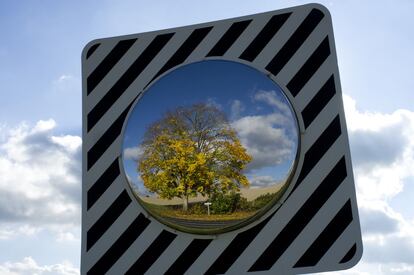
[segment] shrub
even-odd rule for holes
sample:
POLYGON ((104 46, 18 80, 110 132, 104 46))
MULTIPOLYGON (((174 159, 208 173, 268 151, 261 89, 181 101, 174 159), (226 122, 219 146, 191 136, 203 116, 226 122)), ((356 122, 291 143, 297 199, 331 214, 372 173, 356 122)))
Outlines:
POLYGON ((188 213, 189 212, 191 214, 199 215, 208 213, 207 212, 207 208, 203 203, 194 203, 189 205, 188 213))
POLYGON ((261 195, 251 202, 251 208, 254 210, 258 210, 263 208, 264 207, 275 198, 276 193, 270 194, 272 193, 268 193, 261 195))
POLYGON ((250 201, 249 203, 246 198, 242 197, 239 198, 241 199, 237 202, 236 207, 236 211, 250 211, 252 210, 252 206, 250 201))
POLYGON ((210 200, 211 204, 211 209, 212 213, 217 214, 225 214, 232 213, 238 210, 248 210, 249 206, 249 203, 248 203, 246 198, 241 197, 240 193, 232 192, 227 194, 221 193, 214 193, 210 200))

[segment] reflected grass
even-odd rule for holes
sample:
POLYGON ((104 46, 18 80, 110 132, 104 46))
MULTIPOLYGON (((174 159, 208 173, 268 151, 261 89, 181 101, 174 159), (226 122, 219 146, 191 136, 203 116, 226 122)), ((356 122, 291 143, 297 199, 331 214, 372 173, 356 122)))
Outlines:
POLYGON ((253 199, 248 201, 247 208, 241 209, 236 209, 230 213, 215 213, 211 211, 210 215, 207 214, 207 208, 204 204, 208 199, 204 198, 195 202, 191 202, 187 211, 182 210, 182 204, 171 202, 171 204, 156 204, 145 201, 142 198, 137 192, 133 192, 135 196, 146 211, 161 222, 177 230, 194 234, 219 234, 240 228, 256 220, 268 211, 274 206, 279 203, 275 209, 279 208, 281 204, 280 199, 287 190, 289 184, 285 181, 275 192, 265 193, 253 199))
POLYGON ((215 214, 213 213, 209 215, 207 213, 207 209, 204 205, 205 213, 193 213, 189 211, 186 212, 181 209, 177 209, 177 205, 157 205, 145 202, 143 202, 146 208, 151 212, 162 217, 169 217, 188 220, 197 221, 224 221, 243 220, 248 218, 254 215, 258 212, 257 210, 253 211, 237 211, 232 213, 224 214, 215 214))

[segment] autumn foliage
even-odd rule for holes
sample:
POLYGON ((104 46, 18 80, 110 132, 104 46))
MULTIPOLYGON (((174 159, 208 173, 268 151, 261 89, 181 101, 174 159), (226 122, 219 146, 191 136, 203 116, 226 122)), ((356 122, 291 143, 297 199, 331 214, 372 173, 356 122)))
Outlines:
POLYGON ((225 194, 231 191, 239 191, 240 186, 249 186, 248 179, 241 172, 252 159, 240 142, 235 131, 231 127, 223 112, 213 106, 202 104, 197 104, 187 107, 181 107, 167 113, 159 120, 150 125, 145 134, 144 139, 140 146, 144 151, 138 162, 138 169, 145 186, 149 191, 157 193, 161 198, 170 199, 177 197, 182 198, 184 211, 188 206, 188 198, 200 195, 210 197, 214 194, 221 193, 225 194))

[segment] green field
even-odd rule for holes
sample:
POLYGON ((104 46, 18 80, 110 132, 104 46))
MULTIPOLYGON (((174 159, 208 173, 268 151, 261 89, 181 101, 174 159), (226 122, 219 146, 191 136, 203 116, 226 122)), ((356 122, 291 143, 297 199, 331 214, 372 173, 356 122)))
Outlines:
POLYGON ((262 194, 255 199, 250 201, 236 193, 229 195, 224 195, 218 198, 211 200, 212 204, 210 207, 210 216, 207 212, 207 206, 203 204, 208 200, 199 201, 190 203, 187 211, 182 210, 182 204, 178 204, 164 205, 151 203, 141 200, 141 202, 148 211, 156 216, 189 220, 198 221, 221 221, 244 220, 249 218, 256 214, 261 210, 270 206, 272 201, 278 200, 284 188, 282 188, 277 192, 272 194, 270 193, 262 194))
POLYGON ((236 220, 240 220, 248 218, 255 214, 258 211, 239 211, 231 213, 225 214, 213 214, 207 215, 207 207, 203 205, 205 213, 195 213, 191 212, 191 204, 190 206, 190 210, 186 212, 181 209, 174 206, 167 206, 163 205, 163 206, 145 203, 146 208, 151 212, 162 217, 170 217, 189 220, 200 221, 221 221, 236 220))

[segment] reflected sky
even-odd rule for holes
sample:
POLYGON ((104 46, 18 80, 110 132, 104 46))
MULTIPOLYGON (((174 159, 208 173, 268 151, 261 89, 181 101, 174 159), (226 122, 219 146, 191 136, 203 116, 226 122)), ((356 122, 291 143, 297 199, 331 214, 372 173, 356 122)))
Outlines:
POLYGON ((296 122, 289 103, 278 86, 262 73, 246 65, 228 61, 210 60, 195 63, 181 67, 167 74, 153 84, 145 93, 134 108, 129 117, 125 130, 123 146, 123 158, 126 175, 141 194, 148 194, 140 179, 137 169, 137 160, 141 152, 139 145, 148 126, 161 118, 166 111, 182 106, 188 106, 198 103, 205 103, 213 105, 225 113, 232 126, 237 132, 240 140, 247 151, 254 158, 244 171, 250 182, 250 188, 265 187, 280 183, 287 177, 293 164, 298 144, 298 136, 296 122))

